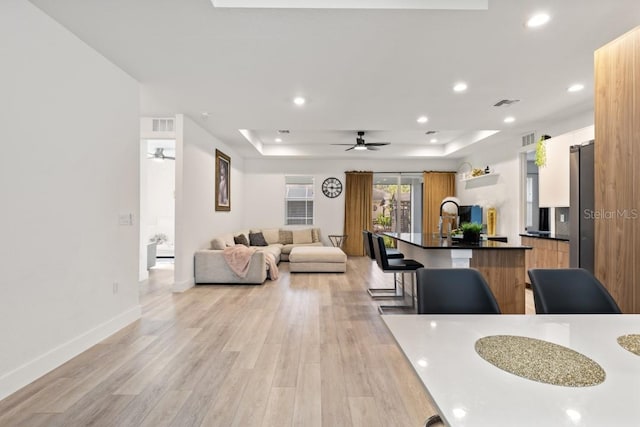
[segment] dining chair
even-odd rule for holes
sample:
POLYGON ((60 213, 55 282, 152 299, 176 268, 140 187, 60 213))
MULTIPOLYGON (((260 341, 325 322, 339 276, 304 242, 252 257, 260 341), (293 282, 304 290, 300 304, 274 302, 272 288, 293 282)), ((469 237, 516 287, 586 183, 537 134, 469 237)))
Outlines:
POLYGON ((620 308, 600 281, 587 270, 580 268, 562 268, 560 269, 532 269, 528 270, 533 292, 536 314, 621 314, 620 308))
POLYGON ((416 271, 418 306, 417 310, 418 314, 500 314, 501 312, 497 302, 485 279, 478 270, 470 268, 421 268, 416 271))
POLYGON ((376 261, 380 269, 386 273, 394 273, 394 278, 396 273, 401 273, 401 298, 405 299, 404 273, 411 273, 411 305, 380 305, 379 310, 382 314, 385 310, 398 309, 415 309, 415 299, 416 293, 414 292, 413 285, 415 283, 414 274, 417 269, 424 267, 424 265, 415 260, 403 258, 389 259, 386 254, 384 239, 380 236, 376 235, 372 235, 373 247, 376 261))
MULTIPOLYGON (((368 288, 368 292, 372 298, 402 298, 403 296, 398 295, 398 284, 395 272, 393 277, 394 281, 394 288, 368 288)), ((373 247, 373 240, 372 235, 373 233, 367 230, 362 231, 364 245, 366 254, 373 260, 375 260, 375 255, 373 247)), ((399 251, 397 249, 384 247, 388 259, 397 259, 404 258, 404 255, 399 251)))

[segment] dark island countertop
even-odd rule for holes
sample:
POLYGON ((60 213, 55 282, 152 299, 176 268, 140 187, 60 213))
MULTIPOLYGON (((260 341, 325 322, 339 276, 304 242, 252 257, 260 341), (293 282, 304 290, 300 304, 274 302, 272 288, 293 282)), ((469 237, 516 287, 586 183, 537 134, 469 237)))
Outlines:
POLYGON ((538 234, 520 233, 522 234, 518 234, 522 237, 527 237, 545 239, 551 240, 568 241, 570 240, 569 235, 559 234, 538 234))
POLYGON ((524 249, 532 249, 529 246, 517 245, 495 241, 482 240, 477 244, 472 244, 464 242, 460 239, 454 238, 449 239, 440 237, 431 233, 398 233, 384 232, 382 234, 402 242, 425 249, 447 249, 451 250, 462 249, 501 249, 505 250, 524 249))

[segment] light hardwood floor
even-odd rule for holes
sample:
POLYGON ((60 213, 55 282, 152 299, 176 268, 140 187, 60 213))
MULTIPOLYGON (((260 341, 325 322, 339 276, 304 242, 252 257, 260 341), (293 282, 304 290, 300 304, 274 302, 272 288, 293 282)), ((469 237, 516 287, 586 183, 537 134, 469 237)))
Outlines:
POLYGON ((280 263, 281 279, 258 286, 199 286, 180 294, 173 294, 159 281, 151 281, 142 291, 143 315, 141 319, 0 402, 0 426, 328 426, 420 426, 428 416, 435 412, 425 391, 377 313, 377 304, 365 292, 368 282, 383 286, 390 276, 383 276, 368 258, 353 257, 348 260, 348 272, 344 274, 288 273, 288 263, 280 263))

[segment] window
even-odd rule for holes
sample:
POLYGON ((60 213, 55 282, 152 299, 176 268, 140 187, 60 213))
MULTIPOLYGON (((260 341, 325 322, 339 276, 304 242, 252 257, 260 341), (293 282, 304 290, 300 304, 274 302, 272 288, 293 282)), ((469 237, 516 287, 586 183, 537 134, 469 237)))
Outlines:
POLYGON ((285 225, 313 225, 314 199, 314 182, 313 177, 307 176, 285 176, 285 225))

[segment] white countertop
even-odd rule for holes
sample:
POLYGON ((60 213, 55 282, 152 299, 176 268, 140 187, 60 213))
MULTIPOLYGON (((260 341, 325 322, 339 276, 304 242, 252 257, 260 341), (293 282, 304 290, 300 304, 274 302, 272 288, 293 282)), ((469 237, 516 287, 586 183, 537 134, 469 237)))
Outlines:
POLYGON ((465 427, 526 426, 640 426, 640 357, 620 347, 616 340, 621 335, 640 334, 640 315, 386 315, 382 317, 438 407, 439 412, 448 425, 465 427), (526 379, 501 370, 481 358, 473 348, 478 339, 490 335, 512 335, 525 336, 555 343, 572 349, 596 361, 607 372, 604 383, 591 387, 567 387, 545 384, 526 379))

